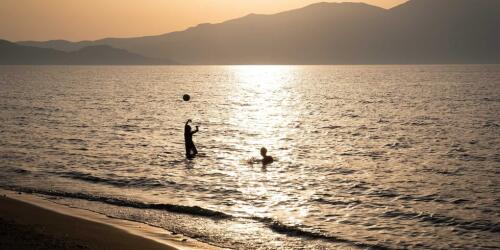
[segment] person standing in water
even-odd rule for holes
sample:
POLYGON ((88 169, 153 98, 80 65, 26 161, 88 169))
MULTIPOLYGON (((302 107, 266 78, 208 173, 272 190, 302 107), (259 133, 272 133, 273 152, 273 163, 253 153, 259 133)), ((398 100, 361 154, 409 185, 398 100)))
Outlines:
POLYGON ((260 151, 262 158, 263 156, 262 163, 264 165, 270 164, 274 161, 273 157, 267 155, 267 149, 264 147, 262 147, 260 151))
POLYGON ((192 122, 190 118, 185 124, 184 136, 185 140, 186 156, 189 159, 191 159, 195 157, 198 152, 195 145, 194 144, 193 139, 193 135, 199 131, 198 126, 195 127, 197 128, 193 131, 189 123, 192 122))

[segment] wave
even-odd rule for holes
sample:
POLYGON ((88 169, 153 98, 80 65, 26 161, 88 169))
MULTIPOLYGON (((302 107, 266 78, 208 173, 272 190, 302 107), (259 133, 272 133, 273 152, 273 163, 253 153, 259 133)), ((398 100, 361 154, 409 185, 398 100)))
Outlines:
POLYGON ((453 204, 462 204, 470 202, 470 200, 461 198, 443 198, 436 194, 421 195, 401 194, 396 191, 387 189, 374 189, 369 192, 365 194, 372 196, 384 198, 393 198, 406 201, 427 202, 446 203, 453 204))
MULTIPOLYGON (((5 166, 3 170, 3 171, 8 172, 10 172, 18 174, 30 174, 31 172, 31 171, 21 168, 17 167, 5 166)), ((1 153, 0 155, 1 157, 1 153)))
POLYGON ((357 247, 378 250, 388 250, 388 247, 376 244, 365 243, 339 237, 311 230, 295 225, 288 225, 274 219, 266 217, 238 217, 218 211, 207 209, 197 206, 189 206, 169 204, 159 203, 148 203, 111 197, 106 197, 83 193, 75 193, 53 190, 41 190, 32 188, 7 186, 4 188, 19 192, 23 192, 33 194, 45 195, 49 196, 84 200, 103 203, 116 206, 143 209, 151 209, 196 216, 206 217, 217 220, 223 220, 248 219, 262 223, 276 233, 284 234, 288 236, 301 237, 339 243, 345 243, 357 247))
POLYGON ((172 181, 161 181, 145 177, 133 177, 119 178, 103 177, 95 176, 89 173, 84 173, 76 171, 70 171, 66 172, 49 172, 55 174, 62 177, 67 178, 88 182, 109 185, 119 187, 140 187, 149 188, 162 187, 170 185, 182 185, 172 181))
POLYGON ((346 243, 352 245, 356 247, 377 250, 386 250, 391 249, 385 246, 380 245, 354 241, 347 239, 310 230, 305 229, 297 226, 283 224, 283 223, 270 218, 262 217, 251 217, 251 219, 264 223, 268 227, 275 232, 291 236, 306 237, 312 239, 326 240, 327 241, 341 243, 346 243))
POLYGON ((75 193, 53 190, 42 190, 31 188, 7 187, 8 189, 33 194, 33 193, 38 194, 59 197, 85 200, 99 202, 111 205, 143 209, 149 209, 162 210, 170 212, 193 215, 205 217, 224 219, 234 218, 232 216, 221 212, 203 208, 196 206, 190 206, 156 203, 148 203, 111 197, 106 197, 83 193, 75 193))
POLYGON ((491 221, 483 220, 468 221, 461 219, 438 214, 421 213, 413 212, 406 212, 398 210, 391 210, 386 212, 381 216, 387 217, 404 219, 409 220, 416 220, 424 222, 432 223, 433 225, 444 226, 452 226, 467 230, 486 231, 493 232, 495 233, 500 232, 500 224, 491 221))

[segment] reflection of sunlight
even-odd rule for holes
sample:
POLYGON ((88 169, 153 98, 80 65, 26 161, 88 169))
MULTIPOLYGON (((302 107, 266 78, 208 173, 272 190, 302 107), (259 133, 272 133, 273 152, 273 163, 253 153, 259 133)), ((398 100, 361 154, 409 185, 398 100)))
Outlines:
POLYGON ((231 68, 236 72, 236 76, 243 88, 252 88, 259 91, 270 91, 278 89, 287 81, 289 80, 289 74, 291 70, 290 66, 263 65, 262 65, 251 65, 247 66, 235 66, 231 68))
POLYGON ((259 66, 233 66, 229 68, 233 73, 238 85, 237 93, 232 93, 233 103, 237 104, 233 117, 233 121, 241 133, 241 137, 244 141, 240 150, 248 152, 257 152, 258 148, 263 147, 270 149, 271 155, 273 149, 279 147, 280 131, 286 130, 287 120, 290 118, 288 112, 283 105, 289 98, 289 93, 283 88, 291 82, 290 79, 291 70, 290 66, 259 66))
MULTIPOLYGON (((228 70, 234 79, 235 87, 230 94, 233 110, 228 122, 232 130, 232 144, 239 155, 243 155, 247 159, 251 157, 260 157, 259 152, 260 147, 268 147, 269 155, 279 160, 270 167, 277 168, 285 166, 286 162, 290 162, 288 148, 293 148, 289 139, 291 128, 296 118, 296 113, 291 110, 291 103, 295 102, 289 90, 293 82, 294 69, 289 66, 229 66, 228 70)), ((269 188, 279 186, 278 182, 281 181, 276 172, 262 174, 260 168, 238 167, 235 171, 234 177, 238 179, 239 190, 245 197, 233 206, 234 212, 259 216, 269 216, 268 212, 275 206, 282 206, 290 201, 291 197, 279 189, 269 188), (261 200, 257 205, 251 202, 256 200, 261 200)), ((288 211, 286 216, 297 213, 288 211)))

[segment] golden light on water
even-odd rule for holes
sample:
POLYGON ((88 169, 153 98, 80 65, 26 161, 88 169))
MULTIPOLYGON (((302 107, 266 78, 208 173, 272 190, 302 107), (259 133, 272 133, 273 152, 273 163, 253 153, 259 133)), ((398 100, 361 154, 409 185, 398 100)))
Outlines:
POLYGON ((241 87, 249 87, 261 93, 265 93, 274 90, 278 89, 286 83, 287 78, 292 70, 292 66, 272 65, 247 65, 243 66, 232 66, 231 69, 235 71, 237 78, 241 87))
MULTIPOLYGON (((277 160, 274 165, 291 161, 286 149, 292 147, 287 137, 290 132, 290 126, 297 118, 295 113, 290 108, 289 102, 294 101, 290 92, 290 85, 294 84, 293 79, 296 68, 292 66, 257 65, 259 66, 233 66, 227 67, 233 74, 236 87, 232 95, 232 102, 237 104, 231 118, 231 124, 237 127, 243 140, 235 144, 244 155, 260 158, 259 149, 264 146, 269 150, 269 154, 277 160)), ((269 215, 270 208, 290 202, 292 198, 284 190, 273 188, 279 186, 280 178, 274 173, 265 173, 265 167, 260 171, 260 164, 249 168, 242 166, 236 168, 234 177, 238 179, 239 191, 248 198, 243 200, 253 200, 255 196, 266 197, 263 203, 257 206, 243 202, 234 205, 235 212, 239 213, 265 217, 284 216, 298 222, 300 217, 307 213, 307 209, 299 211, 288 211, 285 207, 281 215, 269 215), (265 177, 265 182, 258 181, 265 177)))
POLYGON ((249 134, 251 139, 242 144, 248 148, 242 150, 253 152, 257 150, 261 147, 265 147, 272 151, 280 146, 279 138, 281 132, 285 129, 291 118, 290 111, 285 108, 284 102, 289 101, 289 94, 286 90, 286 86, 290 84, 290 79, 293 69, 289 66, 262 65, 253 66, 233 66, 229 68, 234 72, 236 83, 238 86, 237 93, 233 93, 234 101, 239 103, 234 113, 233 118, 243 132, 249 134))

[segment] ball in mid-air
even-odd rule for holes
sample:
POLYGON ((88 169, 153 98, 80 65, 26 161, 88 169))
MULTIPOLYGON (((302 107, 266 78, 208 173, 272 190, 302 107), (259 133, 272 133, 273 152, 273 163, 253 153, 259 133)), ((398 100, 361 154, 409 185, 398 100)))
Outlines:
POLYGON ((190 96, 188 94, 184 94, 183 96, 183 100, 185 101, 189 101, 190 100, 190 96))

